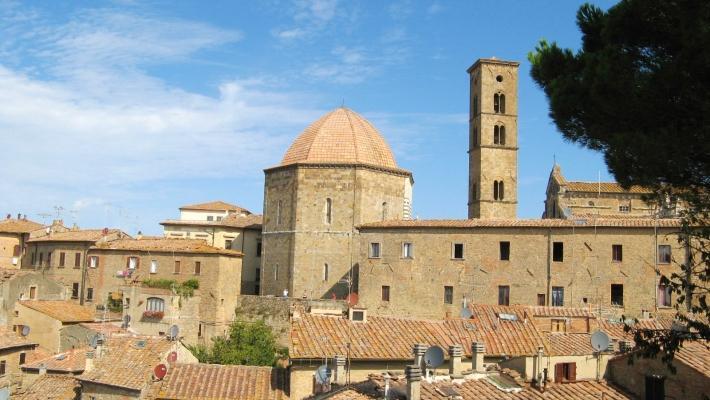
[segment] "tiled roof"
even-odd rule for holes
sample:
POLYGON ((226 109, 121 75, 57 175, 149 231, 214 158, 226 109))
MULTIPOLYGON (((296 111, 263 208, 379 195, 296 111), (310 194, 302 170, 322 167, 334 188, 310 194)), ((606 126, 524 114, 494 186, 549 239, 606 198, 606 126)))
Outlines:
POLYGON ((587 333, 563 333, 553 332, 546 334, 549 350, 549 355, 556 356, 591 355, 595 353, 595 351, 591 345, 591 334, 587 333))
POLYGON ((250 214, 252 213, 248 210, 239 206, 221 201, 213 201, 211 202, 201 203, 182 206, 178 209, 183 210, 213 211, 231 211, 242 212, 250 214))
POLYGON ((440 346, 446 351, 451 344, 461 344, 466 355, 471 355, 471 342, 476 341, 484 341, 486 348, 486 354, 515 356, 536 354, 538 346, 546 347, 544 338, 532 322, 526 322, 521 318, 516 321, 499 320, 498 315, 503 309, 491 306, 481 306, 475 308, 474 316, 469 320, 458 319, 442 320, 423 320, 387 317, 368 316, 367 322, 355 322, 339 317, 305 314, 291 323, 291 337, 290 356, 295 359, 302 358, 307 359, 329 357, 348 352, 348 341, 351 342, 349 350, 350 357, 354 359, 405 360, 412 358, 412 346, 417 343, 440 346))
POLYGON ((54 355, 49 356, 42 359, 35 359, 22 365, 22 370, 39 370, 42 365, 46 366, 47 371, 66 373, 76 373, 84 371, 86 362, 86 352, 92 349, 88 347, 82 347, 84 348, 73 349, 54 355))
POLYGON ((286 152, 281 163, 281 166, 302 163, 346 163, 370 165, 387 168, 396 169, 397 165, 391 150, 389 146, 374 126, 360 115, 346 108, 339 108, 326 114, 306 128, 286 152))
POLYGON ((80 324, 81 326, 94 331, 98 333, 102 333, 105 335, 118 334, 122 334, 127 333, 127 330, 122 328, 118 325, 112 323, 94 322, 86 322, 80 324))
POLYGON ((77 377, 81 380, 94 383, 120 387, 140 391, 149 383, 152 371, 161 361, 174 343, 165 339, 149 338, 109 338, 104 345, 105 355, 95 359, 93 369, 77 377))
POLYGON ((600 182, 567 181, 565 186, 567 191, 571 191, 595 193, 601 192, 602 193, 622 193, 645 194, 649 194, 653 192, 646 188, 639 186, 632 186, 627 190, 622 188, 621 185, 615 182, 600 182))
POLYGON ((527 310, 532 316, 547 317, 580 317, 595 318, 595 314, 591 311, 585 308, 562 307, 544 306, 520 306, 523 310, 527 310))
POLYGON ((47 374, 40 377, 27 387, 22 389, 11 398, 19 400, 74 400, 78 398, 80 390, 80 386, 77 380, 73 376, 61 375, 47 374))
POLYGON ((418 228, 506 228, 512 227, 527 228, 579 228, 610 227, 643 228, 651 228, 655 226, 663 228, 680 228, 680 219, 655 219, 637 217, 625 219, 613 218, 583 219, 472 219, 450 220, 391 220, 368 223, 358 226, 362 230, 380 228, 399 228, 403 229, 418 228))
POLYGON ((706 376, 710 377, 710 342, 704 341, 685 341, 680 349, 675 354, 675 359, 698 371, 706 376))
POLYGON ((19 304, 49 316, 64 323, 91 322, 95 320, 95 311, 90 307, 82 306, 71 301, 63 300, 23 300, 18 302, 19 304))
MULTIPOLYGON (((599 319, 598 321, 599 329, 605 332, 612 338, 618 340, 633 340, 633 332, 624 332, 625 323, 617 321, 612 321, 605 319, 599 319)), ((642 319, 632 323, 631 326, 638 329, 655 330, 665 330, 670 329, 672 322, 672 318, 660 317, 650 319, 642 319)))
POLYGON ((28 242, 46 242, 50 241, 57 242, 97 242, 105 236, 113 234, 121 234, 129 236, 117 229, 110 229, 106 230, 102 229, 78 229, 74 230, 69 230, 65 232, 54 232, 48 235, 37 236, 28 240, 28 242))
POLYGON ((211 246, 201 239, 167 238, 149 238, 147 239, 122 239, 98 243, 90 248, 93 250, 121 250, 130 251, 153 252, 187 253, 196 254, 219 254, 233 256, 239 256, 243 253, 233 250, 223 249, 211 246))
POLYGON ((35 346, 36 344, 30 342, 24 337, 22 337, 15 332, 3 326, 0 326, 0 350, 10 349, 14 348, 31 346, 35 346))
POLYGON ((43 225, 40 224, 33 221, 22 219, 5 219, 0 221, 0 232, 5 233, 27 233, 43 228, 43 225))
POLYGON ((289 398, 285 395, 286 379, 286 371, 267 367, 228 365, 198 364, 177 364, 171 367, 157 390, 156 399, 185 400, 211 400, 215 399, 226 400, 238 399, 261 400, 278 400, 289 398))
POLYGON ((160 223, 161 225, 166 226, 176 225, 185 226, 213 226, 237 228, 255 229, 260 230, 262 225, 263 217, 260 215, 249 214, 251 215, 229 215, 218 221, 196 220, 167 220, 160 223))

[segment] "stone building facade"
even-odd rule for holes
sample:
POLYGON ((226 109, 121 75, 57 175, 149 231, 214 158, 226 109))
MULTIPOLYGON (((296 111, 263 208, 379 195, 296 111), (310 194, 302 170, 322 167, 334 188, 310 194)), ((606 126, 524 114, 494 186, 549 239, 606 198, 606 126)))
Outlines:
POLYGON ((18 214, 17 219, 12 218, 9 214, 6 219, 0 221, 0 268, 4 268, 21 269, 21 261, 27 250, 27 241, 30 237, 31 233, 44 228, 41 224, 26 219, 18 214))

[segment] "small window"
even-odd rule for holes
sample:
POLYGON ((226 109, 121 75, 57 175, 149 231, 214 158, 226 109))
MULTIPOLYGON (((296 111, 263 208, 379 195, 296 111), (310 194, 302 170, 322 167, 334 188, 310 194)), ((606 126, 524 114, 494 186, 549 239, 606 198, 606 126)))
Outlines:
POLYGON ((277 203, 276 216, 276 221, 277 225, 281 225, 282 221, 282 201, 280 200, 279 199, 277 203))
POLYGON ((326 262, 323 267, 323 281, 326 282, 329 280, 329 266, 326 262))
POLYGON ((226 239, 225 242, 225 249, 232 249, 232 245, 233 241, 230 239, 226 239))
POLYGON ((623 298, 623 285, 621 284, 611 284, 611 304, 614 306, 623 306, 624 303, 623 298))
POLYGON ((224 218, 221 216, 217 216, 216 219, 216 221, 220 221, 224 218))
POLYGON ((409 259, 413 258, 413 244, 409 242, 406 242, 402 243, 402 258, 406 258, 409 259))
POLYGON ((493 143, 497 145, 500 144, 500 131, 499 133, 500 127, 497 125, 495 125, 494 128, 494 136, 493 143))
POLYGON ((658 286, 658 307, 671 307, 671 297, 672 291, 671 287, 661 282, 658 286))
POLYGON ((444 286, 444 304, 453 304, 453 286, 444 286))
POLYGON ((262 243, 263 242, 259 241, 256 244, 256 255, 257 257, 261 257, 262 253, 262 243))
POLYGON ((157 273, 158 269, 158 261, 156 260, 152 260, 151 262, 150 269, 150 273, 153 274, 157 273))
POLYGON ((260 282, 261 278, 260 273, 261 275, 261 268, 256 268, 255 273, 255 280, 256 282, 260 282))
POLYGON ((44 260, 44 253, 41 252, 39 255, 39 265, 42 266, 43 266, 44 260))
POLYGON ((89 259, 89 267, 92 268, 98 268, 99 264, 99 257, 97 256, 90 256, 89 259))
POLYGON ((537 305, 540 306, 544 306, 546 305, 545 298, 545 294, 537 294, 537 305))
POLYGON ((618 244, 614 244, 616 245, 612 245, 612 261, 615 262, 622 262, 623 255, 622 252, 622 245, 618 244))
POLYGON ((462 243, 454 243, 452 246, 452 258, 455 259, 464 259, 464 244, 462 243))
POLYGON ((472 146, 470 147, 478 147, 479 142, 478 137, 478 132, 477 127, 473 127, 471 138, 472 142, 472 146))
POLYGON ((498 93, 494 94, 493 103, 494 112, 497 113, 501 112, 500 111, 500 98, 498 93))
POLYGON ((25 352, 21 352, 19 356, 19 365, 21 365, 25 364, 26 360, 26 354, 25 352))
POLYGON ((500 305, 509 306, 510 287, 506 285, 507 286, 498 286, 498 304, 500 305))
POLYGON ((276 282, 279 278, 279 264, 275 264, 273 270, 274 279, 276 282))
POLYGON ((645 377, 645 400, 662 400, 666 399, 665 392, 665 377, 658 375, 649 375, 645 377))
POLYGON ((370 244, 370 252, 369 257, 372 258, 380 258, 381 256, 381 248, 380 243, 374 242, 370 244))
POLYGON ((552 290, 552 306, 559 307, 565 306, 564 305, 564 288, 562 287, 554 287, 553 285, 552 290))
POLYGON ((207 221, 212 221, 214 220, 213 216, 207 216, 207 221))
POLYGON ((381 300, 384 301, 389 302, 390 300, 390 286, 385 285, 381 287, 381 300))
POLYGON ((201 273, 201 262, 199 261, 195 261, 194 268, 194 275, 200 275, 201 273))
POLYGON ((661 264, 670 264, 671 262, 671 246, 669 245, 659 245, 658 248, 658 263, 661 264))
POLYGON ((180 274, 181 272, 181 261, 179 260, 175 260, 174 263, 174 274, 180 274))
POLYGON ((388 206, 387 202, 383 202, 382 205, 382 221, 387 220, 388 216, 388 206))
POLYGON ((164 300, 160 298, 154 297, 150 297, 147 299, 146 306, 146 311, 164 312, 164 300))
POLYGON ((87 288, 86 300, 89 301, 93 301, 93 296, 94 292, 93 288, 87 288))
POLYGON ((564 319, 551 319, 551 331, 554 332, 566 332, 567 328, 566 320, 564 319))
POLYGON ((75 253, 75 261, 74 268, 79 268, 81 265, 81 253, 75 253))
POLYGON ((65 265, 65 256, 66 256, 65 252, 60 252, 59 259, 59 267, 64 267, 65 265))
POLYGON ((626 205, 620 205, 619 208, 619 212, 624 213, 629 213, 630 211, 630 206, 626 205))
POLYGON ((29 296, 30 300, 36 300, 37 298, 37 287, 35 286, 30 286, 29 291, 29 296))
POLYGON ((504 261, 508 261, 510 258, 510 242, 506 241, 502 241, 499 243, 500 253, 500 260, 504 261))
POLYGON ((576 381, 576 363, 559 363, 555 365, 555 382, 572 382, 576 381))
POLYGON ((500 94, 499 98, 500 106, 500 112, 501 114, 505 114, 506 113, 505 106, 505 96, 504 94, 500 94))
POLYGON ((563 262, 564 258, 564 247, 563 242, 554 242, 553 245, 553 261, 556 262, 563 262))
POLYGON ((76 282, 72 284, 72 291, 71 298, 73 299, 77 299, 79 296, 79 283, 76 283, 76 282))
POLYGON ((504 185, 503 181, 496 181, 498 180, 494 181, 493 194, 494 200, 503 200, 504 198, 504 185))
POLYGON ((503 79, 502 75, 497 75, 496 77, 496 81, 498 82, 502 82, 503 80, 503 79))
POLYGON ((127 260, 127 268, 130 270, 134 270, 138 267, 139 261, 138 257, 128 257, 127 260))
POLYGON ((325 204, 325 220, 326 224, 331 224, 332 222, 332 200, 331 198, 327 198, 325 204))
POLYGON ((474 116, 478 114, 478 97, 474 95, 473 100, 473 108, 472 106, 474 116))
POLYGON ((500 126, 499 132, 500 130, 499 137, 499 144, 501 145, 505 145, 506 141, 506 137, 505 126, 500 126))
POLYGON ((202 337, 202 325, 200 322, 198 325, 198 331, 197 335, 199 337, 197 338, 202 337))
POLYGON ((0 362, 0 376, 4 376, 6 373, 6 362, 7 361, 3 360, 1 361, 0 362))

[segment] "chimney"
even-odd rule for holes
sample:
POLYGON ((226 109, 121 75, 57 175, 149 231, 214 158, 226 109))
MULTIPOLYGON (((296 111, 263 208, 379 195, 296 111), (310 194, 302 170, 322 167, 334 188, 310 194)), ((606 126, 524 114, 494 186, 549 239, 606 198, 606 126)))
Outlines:
POLYGON ((472 342, 472 370, 475 372, 485 372, 484 362, 485 348, 485 344, 482 342, 472 342))
POLYGON ((84 373, 89 372, 94 369, 94 351, 87 351, 86 354, 86 359, 84 373))
POLYGON ((141 240, 143 237, 142 231, 138 231, 136 237, 137 240, 141 240))
POLYGON ((453 379, 454 377, 462 377, 462 360, 463 350, 461 345, 456 344, 454 345, 450 345, 448 350, 450 358, 449 363, 450 361, 449 372, 453 379))
POLYGON ((22 217, 21 213, 18 213, 17 216, 17 220, 21 220, 21 215, 22 217))
POLYGON ((45 375, 47 373, 47 369, 46 364, 42 363, 39 367, 39 375, 45 375))
POLYGON ((620 340, 619 343, 619 350, 621 353, 625 353, 630 351, 632 350, 632 346, 630 341, 626 340, 620 340))
POLYGON ((336 355, 334 358, 335 369, 334 373, 335 377, 335 383, 341 385, 346 385, 346 357, 342 355, 336 355))
POLYGON ((420 373, 425 369, 424 362, 424 356, 428 347, 424 344, 418 343, 419 344, 414 344, 413 348, 414 360, 414 364, 420 368, 420 373))
POLYGON ((539 388, 542 386, 543 374, 542 370, 544 350, 544 346, 538 346, 537 352, 537 356, 535 362, 534 375, 534 379, 537 383, 537 387, 539 388))
POLYGON ((406 392, 406 396, 407 400, 420 400, 421 396, 421 368, 417 365, 410 365, 405 367, 405 375, 407 383, 406 392))

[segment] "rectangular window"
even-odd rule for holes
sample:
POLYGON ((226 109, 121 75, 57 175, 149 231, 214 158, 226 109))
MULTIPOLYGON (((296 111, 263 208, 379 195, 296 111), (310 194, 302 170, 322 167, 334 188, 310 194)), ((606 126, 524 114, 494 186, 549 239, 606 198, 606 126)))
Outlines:
POLYGON ((661 264, 670 264, 671 262, 671 246, 669 245, 659 245, 658 248, 658 263, 661 264))
POLYGON ((671 307, 671 287, 661 283, 658 286, 658 307, 671 307))
POLYGON ((329 265, 326 263, 323 268, 323 281, 326 282, 328 281, 329 277, 329 265))
POLYGON ((381 289, 381 300, 389 302, 390 300, 390 286, 382 286, 381 289))
POLYGON ((576 381, 576 363, 560 363, 555 365, 555 382, 572 382, 576 381))
POLYGON ((444 304, 453 304, 453 286, 444 286, 444 304))
POLYGON ((225 239, 225 249, 231 249, 232 247, 232 240, 227 239, 226 241, 225 239))
POLYGON ((611 304, 615 306, 623 306, 624 302, 623 301, 623 285, 621 284, 611 284, 611 304))
POLYGON ((30 286, 29 291, 29 296, 30 300, 36 300, 37 298, 37 287, 35 286, 30 286))
POLYGON ((564 306, 564 288, 562 287, 554 287, 553 285, 552 290, 552 306, 560 307, 564 306))
POLYGON ((260 241, 258 241, 256 245, 256 255, 257 257, 261 257, 262 253, 262 242, 260 241))
POLYGON ((89 259, 89 267, 92 268, 98 268, 99 264, 99 257, 97 256, 90 256, 89 259))
POLYGON ((65 252, 60 252, 59 259, 59 267, 64 267, 65 265, 65 252))
POLYGON ((629 213, 630 211, 630 206, 626 205, 623 205, 619 206, 619 212, 624 213, 629 213))
POLYGON ((200 275, 201 273, 201 262, 199 261, 195 261, 194 271, 194 275, 200 275))
POLYGON ((554 242, 553 245, 553 261, 556 262, 563 262, 564 256, 564 249, 563 242, 554 242))
POLYGON ((157 260, 152 260, 151 262, 150 269, 150 273, 153 274, 157 273, 158 269, 158 264, 157 260))
POLYGON ((26 360, 26 354, 25 352, 21 352, 19 356, 19 365, 25 364, 26 360))
POLYGON ((79 296, 79 283, 73 283, 72 286, 72 291, 71 298, 73 299, 77 299, 79 296))
POLYGON ((566 321, 563 319, 552 319, 551 322, 551 331, 554 332, 566 332, 566 321))
POLYGON ((452 258, 455 259, 463 259, 464 257, 464 245, 461 243, 454 243, 452 246, 452 258))
POLYGON ((612 244, 612 261, 615 262, 621 262, 623 257, 622 249, 622 245, 618 244, 614 244, 613 246, 612 244))
POLYGON ((93 288, 87 288, 86 300, 89 301, 93 301, 93 288))
POLYGON ((277 264, 275 264, 273 272, 274 272, 274 280, 277 281, 278 281, 279 277, 279 265, 277 264))
POLYGON ((506 241, 502 241, 499 243, 500 253, 500 260, 504 261, 508 261, 510 258, 510 242, 506 241))
POLYGON ((645 400, 662 400, 666 399, 665 392, 665 377, 658 375, 650 375, 645 377, 645 400))
POLYGON ((500 305, 509 306, 510 287, 506 285, 507 286, 498 286, 498 304, 500 305))
POLYGON ((127 268, 131 270, 135 270, 138 266, 139 260, 138 262, 138 257, 128 257, 127 260, 127 268))
POLYGON ((47 254, 47 266, 50 267, 51 267, 51 261, 52 251, 49 251, 47 254))
POLYGON ((220 221, 224 218, 221 216, 217 216, 216 219, 216 221, 220 221))
POLYGON ((372 258, 380 258, 381 254, 381 252, 380 243, 374 242, 370 244, 370 252, 369 257, 372 258))
POLYGON ((276 219, 277 226, 280 226, 282 222, 282 201, 280 200, 277 202, 276 219))
POLYGON ((34 266, 36 266, 36 252, 33 252, 31 258, 31 264, 34 266))
POLYGON ((3 360, 1 361, 0 362, 0 376, 4 376, 6 373, 6 362, 7 361, 3 360))
POLYGON ((39 256, 39 265, 42 266, 43 264, 43 259, 44 253, 40 253, 39 256))
POLYGON ((545 306, 545 294, 537 294, 537 305, 540 306, 545 306))
POLYGON ((181 272, 181 264, 180 260, 175 260, 174 263, 174 274, 180 274, 181 272))
POLYGON ((81 264, 81 253, 75 253, 75 259, 74 268, 80 268, 81 264))
POLYGON ((214 217, 212 216, 207 216, 206 219, 208 221, 213 221, 214 219, 214 217))
MULTIPOLYGON (((260 273, 261 269, 260 268, 256 268, 255 279, 256 282, 260 282, 261 278, 260 273)), ((257 293, 258 295, 258 290, 257 293)))
POLYGON ((402 257, 405 258, 409 259, 413 258, 413 244, 408 242, 404 242, 403 244, 402 242, 402 257))

